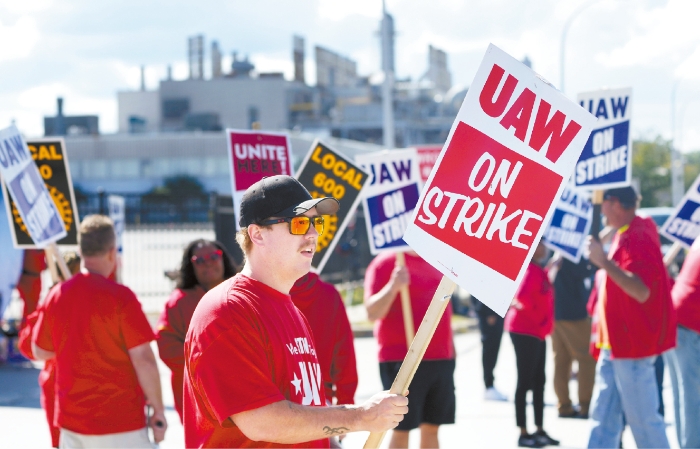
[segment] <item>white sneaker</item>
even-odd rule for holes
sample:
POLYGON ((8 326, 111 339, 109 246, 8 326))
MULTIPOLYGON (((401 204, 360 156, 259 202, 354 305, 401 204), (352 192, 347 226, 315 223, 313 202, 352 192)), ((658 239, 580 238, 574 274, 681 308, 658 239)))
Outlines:
POLYGON ((484 400, 495 401, 508 401, 508 397, 500 392, 494 387, 489 387, 491 388, 486 389, 484 395, 484 400))

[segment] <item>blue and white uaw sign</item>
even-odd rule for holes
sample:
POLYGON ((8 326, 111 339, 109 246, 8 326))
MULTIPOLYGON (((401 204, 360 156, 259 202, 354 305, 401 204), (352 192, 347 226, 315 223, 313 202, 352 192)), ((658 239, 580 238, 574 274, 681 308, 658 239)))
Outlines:
POLYGON ((600 190, 629 185, 631 181, 632 158, 631 154, 632 146, 630 130, 630 120, 632 108, 632 91, 630 87, 620 89, 606 89, 578 94, 578 100, 579 104, 597 117, 598 121, 587 142, 576 165, 573 178, 577 188, 585 188, 589 190, 600 190))
POLYGON ((370 182, 363 192, 363 205, 370 246, 370 250, 373 255, 386 251, 397 252, 411 250, 402 237, 419 199, 421 180, 417 155, 417 151, 413 148, 404 150, 387 150, 375 153, 356 156, 356 162, 370 173, 370 182))
MULTIPOLYGON (((16 205, 22 219, 26 225, 33 240, 37 247, 42 248, 61 239, 67 235, 64 223, 49 193, 27 146, 15 125, 0 131, 0 173, 7 188, 16 205)), ((8 217, 13 217, 11 212, 8 208, 7 213, 8 217)), ((5 205, 9 208, 9 201, 5 201, 5 205)))
POLYGON ((575 263, 579 263, 582 253, 584 239, 589 233, 592 221, 592 206, 589 193, 581 190, 574 190, 570 184, 563 190, 560 200, 555 209, 549 226, 543 237, 544 244, 552 250, 561 252, 563 256, 575 263))
POLYGON ((678 242, 689 250, 693 243, 700 233, 700 175, 699 175, 674 211, 669 217, 661 228, 661 234, 674 241, 678 242))

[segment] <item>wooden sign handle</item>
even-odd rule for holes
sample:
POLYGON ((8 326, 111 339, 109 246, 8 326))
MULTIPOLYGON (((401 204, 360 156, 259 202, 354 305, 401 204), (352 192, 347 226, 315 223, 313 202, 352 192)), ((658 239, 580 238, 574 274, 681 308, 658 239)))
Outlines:
POLYGON ((590 231, 590 235, 592 235, 595 240, 599 240, 599 236, 601 228, 601 208, 603 200, 604 192, 603 190, 596 190, 592 192, 592 196, 591 201, 593 205, 593 214, 591 226, 590 231))
MULTIPOLYGON (((393 394, 403 394, 407 391, 417 369, 432 338, 438 324, 446 308, 450 303, 450 299, 455 287, 455 282, 444 276, 438 286, 419 328, 413 341, 394 381, 389 392, 393 394)), ((378 449, 383 439, 386 432, 371 432, 364 446, 365 449, 378 449)))
MULTIPOLYGON (((407 348, 410 347, 412 341, 415 335, 414 323, 413 318, 410 294, 408 286, 403 286, 400 290, 400 296, 403 314, 403 318, 407 348)), ((396 266, 404 267, 406 266, 405 259, 405 254, 401 252, 396 253, 396 266)))
POLYGON ((668 268, 673 262, 676 257, 683 247, 679 242, 675 241, 671 247, 667 252, 663 259, 664 265, 668 268))
POLYGON ((52 281, 54 284, 60 282, 61 279, 58 270, 53 254, 49 248, 44 249, 45 254, 45 258, 50 272, 52 281))
POLYGON ((62 276, 64 281, 69 280, 72 276, 72 275, 58 247, 55 243, 50 243, 47 248, 51 253, 54 257, 62 276))

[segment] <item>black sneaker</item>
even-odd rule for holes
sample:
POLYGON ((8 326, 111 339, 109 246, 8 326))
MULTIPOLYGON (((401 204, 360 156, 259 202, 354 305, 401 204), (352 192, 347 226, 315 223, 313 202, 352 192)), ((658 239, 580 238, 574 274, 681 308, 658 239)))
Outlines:
POLYGON ((521 447, 540 448, 544 446, 544 444, 540 443, 534 434, 529 435, 521 435, 518 440, 518 446, 521 447))
POLYGON ((538 431, 531 435, 543 446, 546 446, 551 445, 556 446, 560 445, 560 441, 556 440, 552 438, 544 431, 538 431))

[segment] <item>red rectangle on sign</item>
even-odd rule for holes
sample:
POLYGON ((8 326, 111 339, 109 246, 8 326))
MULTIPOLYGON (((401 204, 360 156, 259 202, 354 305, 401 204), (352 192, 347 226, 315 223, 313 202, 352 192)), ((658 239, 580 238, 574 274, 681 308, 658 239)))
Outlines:
POLYGON ((262 178, 277 175, 292 175, 291 162, 289 158, 290 151, 287 147, 287 138, 283 135, 274 135, 258 133, 243 133, 229 132, 232 167, 235 183, 235 191, 243 191, 262 178))
POLYGON ((532 244, 555 197, 562 180, 560 175, 502 145, 488 136, 467 124, 460 122, 447 149, 416 215, 415 224, 432 236, 510 279, 515 280, 532 244))
POLYGON ((442 149, 442 146, 428 146, 424 147, 416 147, 417 152, 418 156, 420 175, 423 182, 426 182, 437 160, 442 149))

